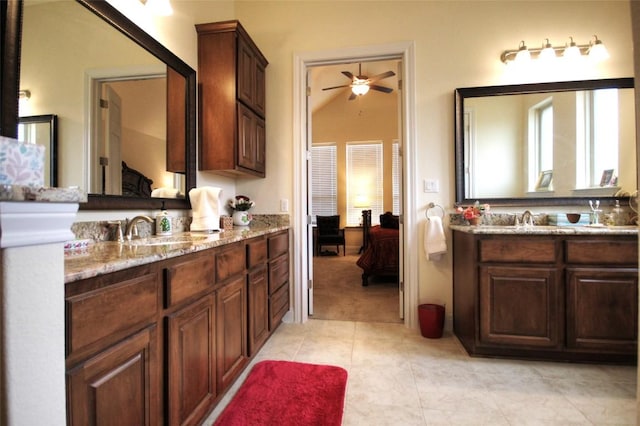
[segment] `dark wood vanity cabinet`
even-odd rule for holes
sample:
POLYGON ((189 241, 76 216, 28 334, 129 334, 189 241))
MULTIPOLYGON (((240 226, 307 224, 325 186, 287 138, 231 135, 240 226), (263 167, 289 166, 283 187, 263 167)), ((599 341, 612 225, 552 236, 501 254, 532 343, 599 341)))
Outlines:
POLYGON ((266 142, 265 107, 265 72, 268 62, 239 22, 235 20, 195 25, 198 36, 198 54, 199 118, 199 169, 232 176, 245 175, 264 177, 266 170, 265 156, 266 142))
POLYGON ((288 230, 268 237, 268 250, 269 260, 268 264, 269 282, 269 327, 270 331, 274 331, 281 322, 283 317, 289 309, 289 243, 288 230))
POLYGON ((167 425, 198 424, 208 415, 275 329, 288 309, 288 258, 286 270, 278 266, 277 303, 271 300, 270 266, 273 259, 280 266, 288 255, 288 230, 169 259, 70 283, 65 285, 68 425, 104 424, 167 425), (278 310, 271 315, 271 306, 276 306, 278 310))
POLYGON ((126 424, 155 425, 161 423, 161 386, 162 380, 160 364, 161 351, 157 317, 161 307, 161 276, 156 269, 144 266, 65 285, 66 336, 67 406, 68 425, 104 424, 126 424))
POLYGON ((496 356, 583 361, 633 362, 636 358, 638 293, 637 288, 637 236, 573 235, 513 235, 479 234, 454 231, 454 332, 471 355, 496 356))
POLYGON ((267 237, 253 240, 247 244, 247 264, 248 272, 247 276, 248 296, 248 333, 249 355, 253 356, 266 341, 269 335, 269 306, 268 299, 269 295, 268 291, 267 252, 267 237))

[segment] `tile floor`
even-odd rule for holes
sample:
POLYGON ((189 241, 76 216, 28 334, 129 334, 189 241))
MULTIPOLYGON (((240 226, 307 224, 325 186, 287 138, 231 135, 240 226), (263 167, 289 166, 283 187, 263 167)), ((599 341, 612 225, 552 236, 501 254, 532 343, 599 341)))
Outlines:
MULTIPOLYGON (((304 324, 282 324, 252 362, 268 359, 275 359, 337 365, 348 370, 348 378, 343 425, 564 425, 636 425, 636 367, 593 365, 470 358, 455 337, 447 333, 440 339, 427 339, 400 324, 321 320, 311 320, 304 324)), ((211 425, 251 369, 250 365, 203 425, 211 425)))

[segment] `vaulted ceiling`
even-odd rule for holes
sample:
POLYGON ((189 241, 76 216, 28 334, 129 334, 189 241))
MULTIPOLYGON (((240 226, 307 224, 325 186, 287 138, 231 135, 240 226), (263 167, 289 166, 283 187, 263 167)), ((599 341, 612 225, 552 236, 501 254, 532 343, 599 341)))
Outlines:
POLYGON ((398 81, 400 60, 383 60, 379 61, 345 63, 334 65, 326 65, 310 68, 309 73, 309 84, 311 91, 311 110, 315 111, 325 105, 336 97, 343 97, 345 102, 349 102, 348 100, 351 89, 348 87, 330 90, 321 90, 324 88, 345 85, 349 85, 352 81, 341 72, 347 71, 355 75, 359 75, 359 65, 361 64, 362 75, 370 77, 389 71, 393 71, 396 75, 379 81, 374 84, 381 86, 391 88, 395 91, 398 90, 398 81))

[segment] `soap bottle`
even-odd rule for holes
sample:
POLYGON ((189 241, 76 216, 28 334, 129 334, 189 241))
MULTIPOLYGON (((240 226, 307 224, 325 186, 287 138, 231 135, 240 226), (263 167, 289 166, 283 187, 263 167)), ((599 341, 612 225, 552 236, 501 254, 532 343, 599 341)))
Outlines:
POLYGON ((161 212, 156 216, 156 235, 172 235, 172 223, 171 218, 165 208, 164 202, 162 202, 161 212))
POLYGON ((611 221, 611 225, 618 226, 625 225, 625 222, 624 213, 621 207, 620 206, 619 200, 616 200, 616 203, 610 215, 611 221))

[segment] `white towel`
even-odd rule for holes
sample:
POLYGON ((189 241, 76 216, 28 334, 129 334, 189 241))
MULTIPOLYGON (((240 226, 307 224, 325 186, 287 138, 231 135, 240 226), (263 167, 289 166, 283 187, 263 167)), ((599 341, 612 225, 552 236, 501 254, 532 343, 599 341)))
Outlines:
POLYGON ((176 198, 179 196, 180 192, 178 189, 174 188, 168 188, 162 187, 164 188, 159 188, 152 190, 151 195, 151 197, 168 198, 176 198))
POLYGON ((440 217, 435 216, 429 218, 425 224, 424 243, 425 254, 428 260, 439 260, 441 256, 447 252, 446 240, 443 227, 442 221, 440 217))
POLYGON ((215 187, 205 187, 194 188, 189 191, 189 196, 192 208, 192 222, 190 226, 191 231, 220 231, 220 207, 219 198, 222 193, 222 189, 215 187))

